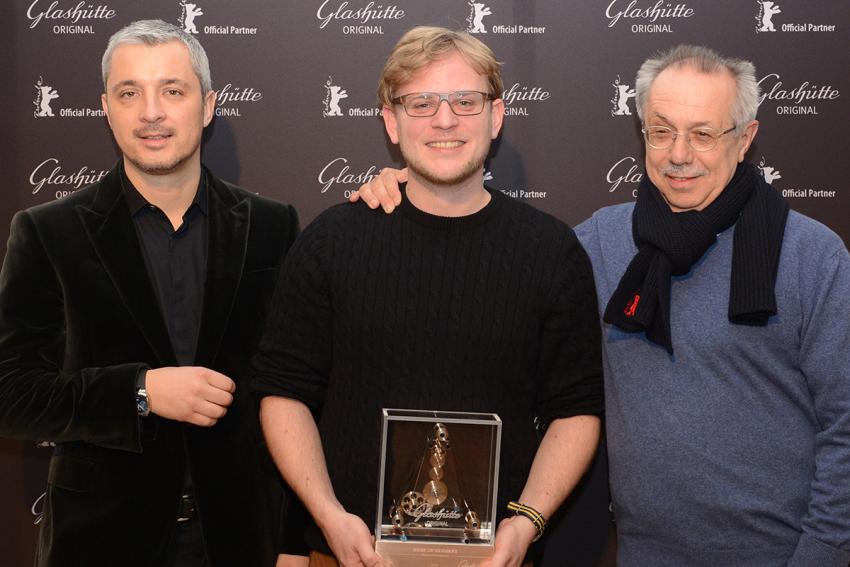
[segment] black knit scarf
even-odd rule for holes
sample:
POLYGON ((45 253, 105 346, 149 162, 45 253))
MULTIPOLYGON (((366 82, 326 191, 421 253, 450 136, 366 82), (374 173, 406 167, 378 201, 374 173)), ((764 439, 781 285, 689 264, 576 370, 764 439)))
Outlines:
POLYGON ((670 327, 670 299, 671 277, 685 275, 715 241, 717 235, 737 222, 734 234, 728 318, 734 324, 765 326, 769 317, 776 314, 775 284, 781 247, 789 206, 786 200, 762 178, 753 165, 743 162, 737 168, 730 182, 713 202, 701 211, 672 212, 659 191, 644 173, 633 213, 633 238, 639 250, 628 266, 606 308, 603 320, 629 332, 645 332, 648 339, 662 346, 672 355, 673 349, 670 327))

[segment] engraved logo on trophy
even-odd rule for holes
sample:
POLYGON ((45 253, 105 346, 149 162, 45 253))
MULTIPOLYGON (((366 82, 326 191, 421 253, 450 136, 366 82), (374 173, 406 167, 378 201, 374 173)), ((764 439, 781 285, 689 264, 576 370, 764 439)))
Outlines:
POLYGON ((443 423, 435 423, 433 430, 433 434, 428 440, 414 480, 411 483, 410 489, 395 502, 389 511, 389 515, 398 535, 405 539, 408 532, 418 528, 455 527, 464 529, 463 539, 466 544, 474 537, 479 537, 478 530, 480 526, 479 517, 463 495, 458 466, 453 454, 448 428, 443 423))

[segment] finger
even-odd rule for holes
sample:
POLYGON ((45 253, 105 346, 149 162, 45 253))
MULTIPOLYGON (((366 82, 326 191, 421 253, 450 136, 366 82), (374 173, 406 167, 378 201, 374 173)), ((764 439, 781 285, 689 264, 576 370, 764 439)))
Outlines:
POLYGON ((233 395, 228 391, 213 387, 211 387, 206 389, 202 397, 207 401, 220 406, 229 407, 233 401, 233 395))
POLYGON ((348 199, 350 201, 349 202, 353 203, 359 200, 360 199, 360 195, 359 190, 351 193, 348 199))
POLYGON ((196 403, 194 407, 192 408, 195 414, 203 415, 203 416, 217 420, 223 418, 227 411, 227 408, 211 402, 202 400, 196 403))
POLYGON ((234 381, 225 375, 212 370, 208 370, 207 379, 207 383, 214 387, 231 393, 235 392, 236 386, 234 381))
POLYGON ((380 205, 380 201, 374 196, 374 192, 377 182, 375 179, 360 187, 355 193, 369 208, 374 209, 380 205))
POLYGON ((382 567, 382 561, 379 555, 367 544, 359 544, 356 550, 363 564, 368 567, 382 567))
POLYGON ((391 213, 396 206, 395 200, 392 196, 392 192, 397 191, 394 189, 388 188, 381 179, 381 185, 373 187, 373 192, 374 196, 378 201, 380 205, 386 213, 391 213))
MULTIPOLYGON (((401 170, 399 170, 396 176, 396 181, 400 184, 408 181, 408 168, 405 167, 401 170)), ((402 200, 401 194, 400 190, 397 189, 393 196, 396 205, 400 205, 402 200)))
POLYGON ((217 420, 199 413, 193 413, 188 417, 187 422, 201 427, 211 427, 217 423, 217 420))

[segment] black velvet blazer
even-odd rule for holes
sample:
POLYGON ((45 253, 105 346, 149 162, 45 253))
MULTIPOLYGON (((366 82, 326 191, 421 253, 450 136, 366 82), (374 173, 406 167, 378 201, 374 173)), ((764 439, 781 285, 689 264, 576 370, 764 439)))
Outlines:
POLYGON ((139 420, 135 407, 135 377, 141 368, 177 365, 168 334, 115 167, 102 180, 63 199, 17 213, 13 219, 7 253, 0 275, 0 435, 57 443, 50 465, 37 566, 157 566, 174 527, 185 465, 191 470, 201 520, 212 566, 273 566, 279 548, 283 486, 265 447, 258 421, 258 406, 247 387, 249 360, 262 332, 269 301, 283 258, 299 230, 295 209, 254 195, 207 174, 209 201, 208 259, 201 326, 195 364, 220 371, 236 381, 235 399, 226 416, 211 428, 200 428, 154 416, 139 420))

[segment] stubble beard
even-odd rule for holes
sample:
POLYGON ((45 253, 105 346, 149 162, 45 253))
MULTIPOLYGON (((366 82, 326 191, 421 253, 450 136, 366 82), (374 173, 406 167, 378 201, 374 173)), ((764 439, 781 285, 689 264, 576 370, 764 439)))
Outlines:
POLYGON ((402 155, 408 168, 419 177, 433 185, 447 187, 461 185, 468 181, 476 175, 481 173, 489 148, 489 144, 479 155, 474 157, 462 167, 456 175, 450 177, 440 176, 431 171, 416 160, 407 155, 403 148, 401 148, 402 155))
POLYGON ((169 161, 160 162, 156 161, 150 161, 144 162, 134 157, 125 154, 125 156, 134 166, 145 174, 157 176, 169 175, 177 171, 193 157, 200 147, 200 142, 189 151, 184 154, 180 155, 169 161))

